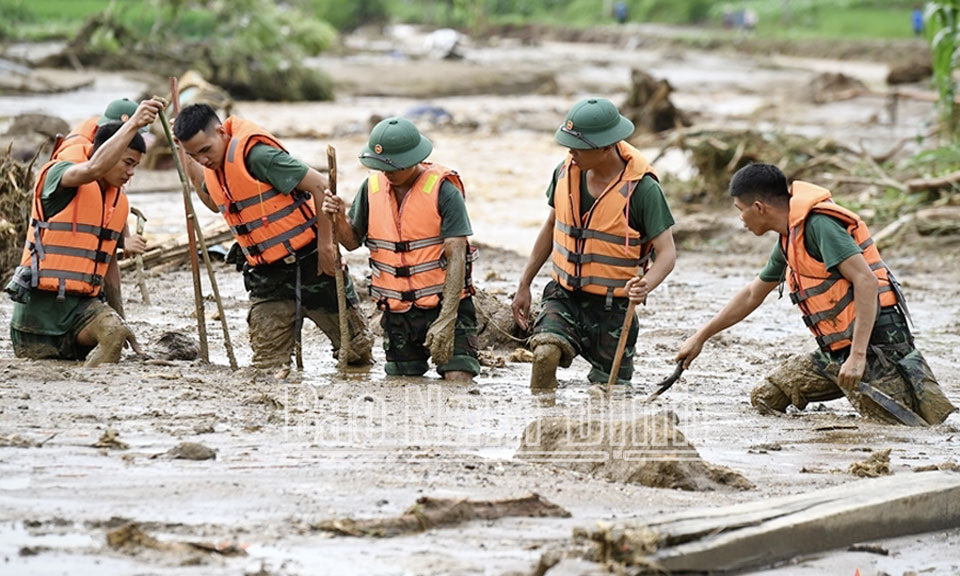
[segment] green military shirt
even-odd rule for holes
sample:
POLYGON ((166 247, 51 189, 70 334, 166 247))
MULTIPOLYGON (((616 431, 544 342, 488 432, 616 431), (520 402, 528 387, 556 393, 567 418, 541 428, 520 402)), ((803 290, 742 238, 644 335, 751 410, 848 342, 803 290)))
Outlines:
MULTIPOLYGON (((647 173, 640 181, 631 196, 630 203, 629 226, 648 239, 654 238, 675 224, 673 217, 658 181, 647 173)), ((586 172, 582 170, 581 175, 580 192, 581 196, 580 201, 581 216, 587 213, 594 204, 596 199, 589 193, 586 180, 586 172)), ((554 207, 554 195, 559 176, 559 172, 563 165, 561 162, 556 168, 546 192, 549 206, 554 207)))
MULTIPOLYGON (((862 253, 862 251, 841 221, 829 215, 814 213, 806 219, 804 245, 808 253, 816 260, 825 264, 828 270, 833 269, 848 258, 854 255, 862 253)), ((780 246, 779 237, 774 246, 767 263, 759 274, 760 281, 769 282, 779 282, 784 279, 787 266, 786 260, 780 246)))
MULTIPOLYGON (((309 170, 308 166, 281 149, 263 143, 252 146, 245 159, 245 164, 248 171, 254 178, 267 184, 285 194, 290 194, 302 180, 309 170)), ((274 264, 252 267, 244 265, 244 283, 251 297, 254 301, 289 299, 295 298, 296 277, 294 268, 279 262, 274 264)), ((325 283, 318 281, 316 255, 300 260, 301 278, 301 296, 306 307, 314 307, 328 287, 325 283)))
MULTIPOLYGON (((438 207, 441 218, 441 238, 447 238, 471 236, 473 234, 466 208, 464 198, 459 189, 446 179, 441 185, 438 197, 438 207)), ((369 219, 368 180, 365 179, 361 185, 348 213, 348 217, 355 232, 362 242, 366 239, 369 219)))
MULTIPOLYGON (((26 305, 15 301, 11 321, 11 327, 20 331, 40 335, 58 336, 66 333, 74 323, 78 314, 82 312, 82 305, 89 300, 89 296, 66 294, 64 300, 57 301, 57 293, 44 290, 31 290, 30 300, 26 305)), ((49 218, 55 215, 68 206, 77 193, 77 188, 64 188, 59 185, 64 172, 74 163, 65 161, 54 164, 46 173, 41 194, 41 203, 45 216, 49 218)))

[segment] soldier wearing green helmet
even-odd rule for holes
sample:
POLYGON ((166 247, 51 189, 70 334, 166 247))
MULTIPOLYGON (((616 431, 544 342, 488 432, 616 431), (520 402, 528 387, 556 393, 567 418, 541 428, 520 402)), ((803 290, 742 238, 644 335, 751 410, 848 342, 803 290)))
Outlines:
POLYGON ((476 338, 476 314, 472 299, 471 262, 477 254, 466 240, 473 233, 465 206, 463 185, 456 171, 425 161, 432 151, 432 143, 408 120, 395 117, 383 120, 374 127, 359 157, 363 165, 374 170, 360 187, 347 215, 343 200, 330 194, 325 195, 322 210, 334 218, 338 239, 346 249, 353 250, 364 244, 371 250, 371 294, 381 310, 387 374, 419 376, 427 372, 431 358, 444 378, 450 380, 469 380, 479 372, 476 338))
MULTIPOLYGON (((642 154, 624 140, 634 132, 633 122, 621 115, 613 103, 603 98, 587 98, 574 105, 557 131, 556 142, 569 149, 566 159, 555 169, 546 193, 550 212, 538 236, 513 301, 514 320, 521 328, 528 329, 531 298, 530 284, 548 259, 552 260, 553 279, 544 289, 541 312, 534 323, 530 345, 535 354, 530 387, 535 390, 555 389, 557 365, 568 367, 575 356, 581 355, 592 365, 588 380, 599 383, 608 381, 629 301, 640 303, 662 282, 675 266, 676 252, 671 230, 674 221, 655 173, 642 154)), ((633 374, 633 357, 638 328, 633 322, 617 378, 618 383, 628 383, 633 374)))

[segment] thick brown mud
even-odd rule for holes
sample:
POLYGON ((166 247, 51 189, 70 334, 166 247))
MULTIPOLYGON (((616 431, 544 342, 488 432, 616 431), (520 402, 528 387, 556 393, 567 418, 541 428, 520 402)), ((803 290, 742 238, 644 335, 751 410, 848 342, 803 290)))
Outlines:
MULTIPOLYGON (((733 208, 693 206, 664 186, 677 220, 679 255, 676 269, 638 311, 639 336, 633 390, 616 389, 610 397, 590 392, 582 359, 559 371, 557 391, 530 393, 530 357, 522 352, 505 310, 547 210, 543 194, 552 170, 564 155, 552 138, 565 110, 588 89, 622 99, 634 64, 670 80, 677 107, 693 112, 695 121, 790 129, 807 135, 838 137, 885 149, 933 116, 930 106, 907 101, 892 122, 878 98, 813 105, 803 87, 821 71, 844 72, 874 87, 887 73, 884 65, 623 50, 610 46, 549 43, 539 47, 503 47, 477 51, 480 60, 516 58, 555 71, 557 92, 504 97, 485 95, 430 99, 464 123, 423 126, 435 145, 434 159, 463 174, 476 241, 483 244, 473 277, 487 294, 490 360, 473 384, 444 383, 433 370, 422 378, 386 378, 378 341, 372 367, 338 372, 328 338, 310 322, 303 331, 304 372, 252 369, 243 278, 229 265, 214 264, 240 371, 229 370, 218 320, 207 319, 212 365, 188 359, 186 342, 172 348, 159 342, 170 331, 195 338, 190 272, 176 265, 146 270, 153 305, 141 304, 133 273, 123 275, 127 321, 152 359, 125 350, 120 364, 91 369, 72 362, 15 360, 6 329, 0 331, 0 556, 11 573, 304 574, 528 574, 539 564, 542 550, 569 542, 574 528, 702 506, 718 506, 850 482, 850 466, 889 447, 889 470, 909 482, 910 473, 960 459, 958 415, 930 428, 909 429, 866 422, 842 399, 775 416, 760 415, 750 406, 749 391, 784 360, 813 346, 797 312, 774 296, 748 320, 713 339, 679 382, 649 406, 639 404, 671 370, 677 347, 762 267, 775 240, 755 238, 739 226, 733 208), (730 469, 753 484, 752 490, 685 491, 645 486, 627 471, 610 475, 518 458, 525 429, 540 419, 631 421, 668 408, 678 416, 677 429, 705 463, 730 469), (398 517, 420 497, 502 501, 535 493, 570 512, 571 518, 513 518, 471 522, 388 540, 334 539, 311 528, 321 521, 398 517), (143 545, 208 542, 245 549, 247 555, 161 551, 143 545), (200 443, 217 457, 200 460, 177 458, 183 443, 200 443), (139 527, 126 533, 134 552, 108 545, 108 533, 129 524, 139 527), (94 447, 103 436, 129 448, 94 447)), ((344 93, 338 102, 321 104, 237 103, 237 111, 283 137, 296 156, 322 167, 327 142, 341 151, 340 188, 348 199, 367 173, 353 158, 364 142, 370 116, 403 113, 423 100, 344 93)), ((883 254, 903 282, 916 325, 916 340, 949 398, 960 399, 960 318, 956 307, 960 277, 949 253, 898 249, 883 254)), ((955 574, 960 556, 960 530, 883 542, 890 557, 839 550, 757 574, 890 573, 955 574)), ((56 113, 72 123, 95 113, 110 98, 130 95, 144 84, 123 74, 107 73, 85 92, 23 99, 0 98, 0 116, 11 116, 29 107, 56 113)), ((182 232, 184 222, 176 176, 170 171, 140 171, 130 187, 131 203, 148 214, 147 240, 157 243, 182 232)), ((690 169, 686 157, 667 154, 655 166, 665 174, 682 178, 690 169)), ((368 273, 363 250, 347 255, 355 281, 368 273)), ((11 304, 0 301, 0 325, 9 325, 11 304)), ((415 61, 382 68, 399 76, 415 61)), ((549 276, 539 275, 532 291, 538 297, 549 276)), ((373 325, 374 307, 367 302, 363 309, 373 325)), ((201 212, 201 225, 219 217, 201 212)))

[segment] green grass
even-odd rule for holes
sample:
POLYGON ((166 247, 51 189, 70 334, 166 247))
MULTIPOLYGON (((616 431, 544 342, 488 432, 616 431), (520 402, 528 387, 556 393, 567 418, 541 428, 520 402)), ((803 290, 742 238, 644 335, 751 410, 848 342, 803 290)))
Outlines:
POLYGON ((865 6, 853 7, 825 7, 792 16, 790 27, 785 27, 779 14, 766 19, 761 18, 757 30, 759 36, 784 36, 799 38, 908 38, 913 37, 911 21, 911 10, 903 8, 889 8, 865 6))

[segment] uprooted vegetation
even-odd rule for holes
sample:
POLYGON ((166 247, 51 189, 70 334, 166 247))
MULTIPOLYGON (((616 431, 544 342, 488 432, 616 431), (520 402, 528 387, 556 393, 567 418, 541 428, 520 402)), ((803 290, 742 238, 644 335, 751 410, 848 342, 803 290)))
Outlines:
POLYGON ((903 231, 912 230, 922 235, 956 234, 960 229, 960 172, 948 158, 956 158, 956 147, 933 148, 908 157, 898 158, 907 141, 901 141, 878 153, 867 150, 863 144, 851 145, 829 139, 815 139, 793 134, 697 126, 675 130, 664 137, 660 150, 651 160, 655 162, 670 149, 678 149, 688 154, 696 175, 688 182, 671 181, 671 188, 676 189, 685 201, 708 204, 725 201, 730 180, 736 171, 752 162, 766 162, 776 164, 790 181, 801 179, 826 187, 832 191, 837 201, 857 211, 875 228, 899 221, 897 229, 888 231, 893 236, 884 240, 888 243, 903 231), (934 212, 922 211, 926 208, 937 208, 934 212))
POLYGON ((0 155, 0 248, 0 282, 5 285, 14 269, 20 262, 24 238, 26 234, 30 211, 31 185, 33 180, 32 169, 36 156, 29 164, 21 163, 12 157, 10 147, 0 155))
POLYGON ((335 30, 324 22, 304 17, 295 9, 281 10, 272 5, 246 1, 226 3, 211 3, 205 7, 188 10, 178 8, 178 3, 166 10, 158 4, 111 9, 89 18, 63 51, 43 60, 39 65, 53 67, 74 67, 79 65, 107 69, 148 69, 163 75, 180 75, 185 69, 195 68, 206 78, 225 89, 235 98, 279 101, 328 100, 333 98, 332 83, 324 71, 303 65, 302 60, 329 48, 336 36, 335 30), (151 10, 156 23, 146 28, 142 12, 151 10), (282 74, 283 82, 275 81, 282 74))

